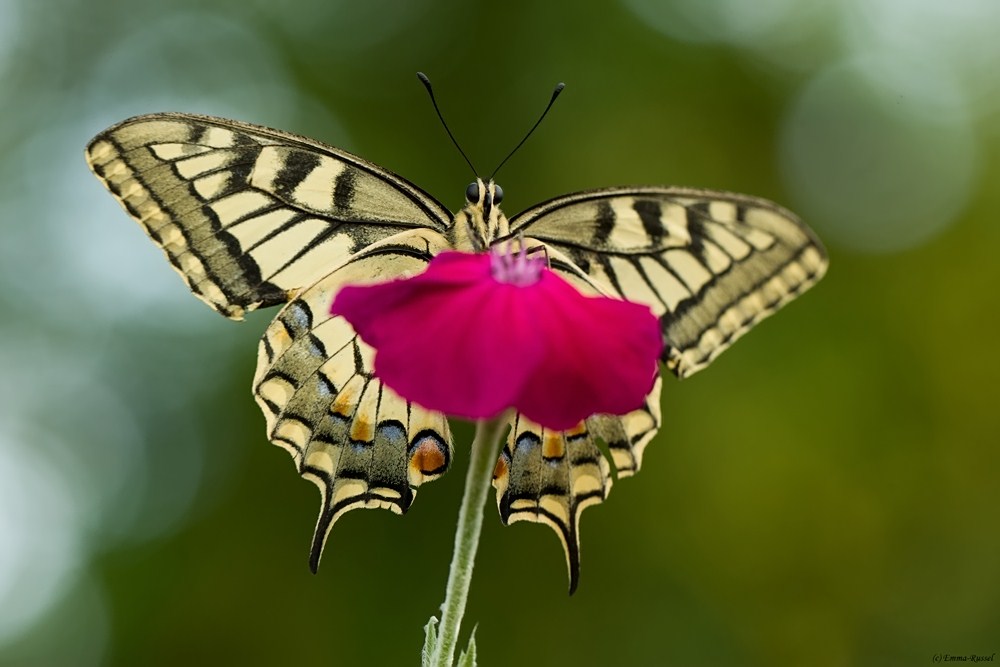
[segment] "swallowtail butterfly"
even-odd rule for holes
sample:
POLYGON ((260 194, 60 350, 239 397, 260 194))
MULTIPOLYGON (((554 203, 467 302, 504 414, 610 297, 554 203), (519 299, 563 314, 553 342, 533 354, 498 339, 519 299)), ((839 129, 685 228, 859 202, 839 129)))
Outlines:
MULTIPOLYGON (((383 385, 372 373, 373 352, 342 318, 329 316, 330 300, 341 285, 373 282, 419 272, 435 254, 448 249, 480 251, 522 233, 529 247, 544 246, 552 268, 584 292, 608 294, 649 305, 661 321, 665 347, 662 362, 680 378, 703 368, 750 328, 820 280, 828 264, 820 241, 794 214, 768 201, 745 195, 679 187, 617 187, 559 196, 508 219, 498 206, 504 194, 496 182, 479 178, 466 189, 466 206, 454 215, 427 193, 405 179, 348 152, 297 135, 232 120, 182 113, 159 113, 130 118, 98 134, 85 149, 89 167, 160 248, 197 298, 234 321, 256 308, 282 306, 260 341, 253 391, 266 420, 269 440, 290 452, 300 473, 320 487, 322 502, 309 561, 315 571, 331 527, 344 512, 359 508, 382 508, 405 513, 421 484, 446 472, 453 457, 452 439, 446 417, 404 400, 383 385)), ((622 416, 595 415, 568 432, 551 432, 515 414, 493 478, 501 520, 543 522, 554 529, 565 548, 572 592, 579 573, 579 521, 582 509, 603 502, 612 487, 611 463, 618 478, 639 471, 644 449, 661 425, 658 379, 643 408, 622 416), (610 462, 595 443, 604 441, 610 462)))

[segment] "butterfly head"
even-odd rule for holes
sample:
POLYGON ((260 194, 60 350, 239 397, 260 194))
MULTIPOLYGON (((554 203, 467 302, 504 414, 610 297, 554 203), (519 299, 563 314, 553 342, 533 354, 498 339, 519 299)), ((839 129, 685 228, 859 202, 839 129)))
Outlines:
POLYGON ((503 189, 492 180, 486 181, 478 178, 470 184, 465 191, 466 205, 458 215, 453 228, 455 235, 455 248, 480 252, 487 250, 494 240, 508 234, 510 224, 498 205, 503 201, 503 189))

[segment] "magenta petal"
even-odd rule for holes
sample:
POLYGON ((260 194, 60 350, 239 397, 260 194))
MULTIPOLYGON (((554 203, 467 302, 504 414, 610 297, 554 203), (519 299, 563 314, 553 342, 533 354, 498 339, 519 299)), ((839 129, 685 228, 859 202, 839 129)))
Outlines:
POLYGON ((624 414, 641 406, 655 379, 663 340, 659 323, 648 307, 603 297, 586 297, 547 268, 533 284, 513 284, 494 278, 490 255, 447 252, 435 257, 422 275, 375 285, 342 288, 331 307, 331 314, 345 316, 364 341, 376 349, 375 374, 400 395, 429 409, 471 419, 492 418, 511 406, 547 428, 565 430, 596 413, 624 414))
POLYGON ((655 380, 663 344, 659 322, 647 306, 601 297, 586 297, 553 274, 548 273, 532 292, 530 306, 536 319, 537 335, 545 341, 547 349, 542 362, 525 386, 515 405, 527 417, 547 427, 559 430, 572 428, 582 420, 596 413, 623 414, 641 407, 655 380))
POLYGON ((535 333, 529 313, 520 306, 518 288, 495 283, 489 276, 489 256, 448 253, 436 257, 425 273, 409 279, 365 287, 344 287, 335 299, 331 312, 347 317, 364 341, 376 348, 375 371, 381 380, 397 393, 429 409, 471 419, 492 418, 510 406, 544 351, 544 343, 535 333), (513 364, 509 356, 513 348, 524 362, 513 364))
MULTIPOLYGON (((343 287, 336 295, 330 309, 331 314, 344 316, 366 343, 378 349, 386 339, 393 339, 400 329, 386 318, 429 291, 441 291, 445 296, 450 291, 458 291, 484 284, 489 279, 489 262, 480 256, 454 252, 445 252, 435 257, 425 272, 416 276, 371 285, 343 287)), ((423 319, 418 311, 416 318, 407 323, 412 326, 423 319)))

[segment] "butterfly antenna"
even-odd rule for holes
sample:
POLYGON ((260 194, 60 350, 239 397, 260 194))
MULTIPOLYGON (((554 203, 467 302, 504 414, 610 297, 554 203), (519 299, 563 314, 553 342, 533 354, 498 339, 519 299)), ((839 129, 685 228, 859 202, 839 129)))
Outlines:
POLYGON ((520 142, 515 147, 501 162, 496 168, 490 176, 491 181, 493 178, 499 170, 527 140, 539 125, 545 117, 566 85, 560 81, 555 87, 549 102, 542 114, 520 142))
POLYGON ((432 102, 434 108, 442 124, 453 143, 472 170, 474 175, 478 178, 478 173, 450 130, 438 106, 429 78, 422 72, 417 72, 417 77, 423 84, 427 90, 432 102))

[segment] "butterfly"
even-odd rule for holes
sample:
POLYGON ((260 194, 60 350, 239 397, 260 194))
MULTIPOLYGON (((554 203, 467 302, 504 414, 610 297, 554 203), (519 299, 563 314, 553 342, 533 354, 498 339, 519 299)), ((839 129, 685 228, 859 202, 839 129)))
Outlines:
MULTIPOLYGON (((558 196, 508 219, 499 208, 504 192, 492 179, 477 178, 465 191, 466 205, 454 215, 430 195, 408 181, 351 153, 291 133, 226 119, 182 113, 158 113, 130 118, 101 132, 87 145, 86 158, 92 171, 163 252, 197 298, 234 321, 259 308, 282 306, 260 340, 253 392, 265 418, 269 440, 290 453, 301 475, 317 484, 322 498, 309 561, 315 572, 332 526, 345 512, 359 508, 383 508, 402 514, 409 508, 420 485, 445 473, 453 460, 453 443, 446 417, 399 397, 372 373, 373 352, 343 319, 329 315, 331 299, 341 285, 381 281, 421 272, 432 257, 445 250, 481 251, 515 237, 547 254, 551 268, 586 293, 601 293, 649 305, 660 320, 665 344, 662 362, 682 379, 703 368, 745 332, 817 282, 827 269, 827 258, 821 242, 795 215, 771 202, 746 195, 678 187, 618 187, 558 196)), ((580 577, 579 521, 583 509, 605 501, 615 478, 638 472, 644 450, 661 425, 659 378, 641 408, 623 416, 594 415, 572 430, 555 433, 514 414, 493 478, 502 522, 537 521, 553 527, 564 548, 572 593, 580 577)))

